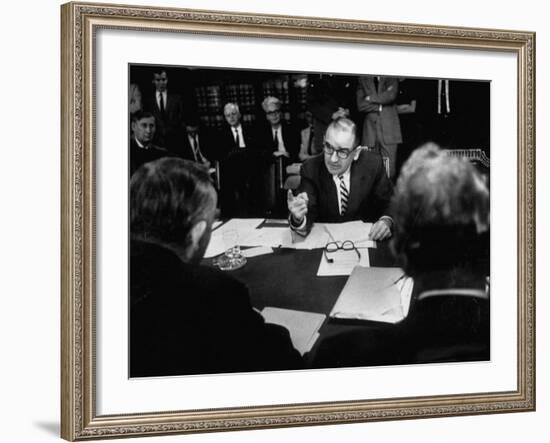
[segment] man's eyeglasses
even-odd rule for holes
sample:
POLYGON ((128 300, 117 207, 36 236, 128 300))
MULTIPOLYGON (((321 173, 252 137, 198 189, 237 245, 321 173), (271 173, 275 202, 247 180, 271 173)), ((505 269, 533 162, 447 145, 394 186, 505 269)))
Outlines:
POLYGON ((325 141, 323 145, 323 147, 324 153, 330 156, 335 152, 338 157, 342 159, 347 159, 352 153, 356 148, 350 149, 337 149, 327 142, 325 141))
POLYGON ((324 249, 324 256, 328 263, 333 263, 334 259, 328 256, 328 253, 334 253, 339 250, 350 251, 354 250, 357 254, 359 261, 361 258, 361 254, 357 248, 351 240, 347 240, 343 242, 338 242, 336 241, 327 243, 324 249))

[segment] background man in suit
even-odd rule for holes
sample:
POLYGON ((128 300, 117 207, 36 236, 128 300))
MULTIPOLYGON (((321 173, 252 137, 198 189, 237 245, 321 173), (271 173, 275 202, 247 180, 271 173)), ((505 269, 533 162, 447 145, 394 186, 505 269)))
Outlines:
POLYGON ((313 124, 313 116, 311 111, 305 111, 305 117, 306 125, 300 132, 301 141, 300 145, 299 158, 302 161, 306 160, 314 155, 313 146, 314 148, 314 142, 313 144, 315 134, 313 124))
POLYGON ((264 178, 266 210, 278 216, 284 216, 286 209, 283 187, 286 180, 286 166, 297 161, 300 141, 300 137, 299 132, 295 126, 283 120, 281 111, 282 103, 277 97, 269 96, 263 100, 262 105, 266 118, 266 124, 260 125, 258 130, 259 138, 259 142, 262 148, 271 153, 271 158, 267 162, 264 178))
POLYGON ((149 112, 138 111, 132 115, 132 121, 131 125, 132 133, 130 143, 130 175, 133 174, 138 167, 147 162, 160 158, 170 154, 164 149, 152 143, 156 132, 156 126, 155 117, 149 112))
POLYGON ((343 117, 349 118, 353 120, 355 116, 354 91, 355 93, 355 78, 341 75, 323 74, 310 74, 308 77, 308 83, 307 98, 308 108, 311 112, 313 116, 313 126, 314 132, 313 145, 312 149, 315 154, 322 153, 323 147, 324 135, 328 126, 333 120, 343 117))
POLYGON ((265 113, 268 124, 263 126, 261 130, 261 142, 262 146, 269 147, 274 157, 283 157, 291 162, 295 162, 298 158, 299 144, 300 142, 298 130, 291 124, 283 120, 281 111, 282 103, 277 97, 269 96, 262 101, 262 107, 265 113))
POLYGON ((326 222, 340 222, 359 220, 374 222, 370 235, 372 240, 382 240, 390 237, 393 223, 387 212, 389 202, 393 191, 379 155, 362 149, 358 146, 355 125, 350 119, 341 118, 331 123, 326 131, 323 155, 314 157, 302 163, 301 180, 297 197, 293 196, 291 191, 288 192, 288 208, 290 212, 290 227, 299 234, 307 235, 315 221, 326 222))
POLYGON ((167 72, 164 68, 160 68, 153 73, 153 79, 154 93, 148 98, 146 110, 152 112, 156 119, 157 123, 157 127, 156 142, 172 151, 177 151, 177 145, 181 142, 180 137, 184 119, 184 108, 181 96, 168 90, 168 76, 167 72))
POLYGON ((402 140, 400 125, 396 104, 396 100, 398 93, 399 83, 397 78, 378 76, 360 76, 357 88, 357 109, 365 114, 363 126, 362 145, 371 148, 379 149, 383 157, 389 158, 389 177, 393 179, 395 173, 397 146, 402 140))
POLYGON ((223 215, 229 217, 243 217, 255 215, 261 215, 256 212, 263 205, 261 195, 264 189, 262 176, 265 169, 267 151, 263 151, 258 144, 256 134, 250 129, 241 124, 241 114, 237 104, 229 102, 224 107, 224 116, 226 123, 219 134, 219 142, 220 148, 224 154, 221 167, 222 209, 223 215))
POLYGON ((266 324, 261 316, 252 309, 245 285, 217 269, 199 265, 210 239, 211 227, 215 217, 217 199, 206 169, 196 163, 176 158, 165 158, 144 165, 132 176, 130 184, 130 229, 131 233, 130 302, 130 376, 135 377, 290 369, 302 367, 301 357, 292 346, 287 330, 278 326, 266 324))
POLYGON ((216 139, 210 135, 210 132, 202 130, 199 119, 194 116, 189 116, 185 123, 185 130, 181 137, 181 145, 178 150, 178 152, 182 158, 194 161, 198 163, 202 164, 208 168, 211 166, 213 160, 217 160, 216 149, 216 139))

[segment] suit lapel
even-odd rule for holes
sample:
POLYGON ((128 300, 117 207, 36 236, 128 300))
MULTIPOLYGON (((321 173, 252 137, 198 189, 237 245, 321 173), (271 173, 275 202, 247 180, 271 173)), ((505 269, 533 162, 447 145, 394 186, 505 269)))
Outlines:
POLYGON ((326 209, 328 213, 329 218, 340 217, 338 200, 336 187, 332 175, 328 171, 324 164, 322 165, 321 174, 321 179, 322 187, 321 192, 325 193, 326 197, 327 207, 326 209))
POLYGON ((357 169, 358 160, 352 163, 350 173, 350 186, 348 202, 348 206, 347 213, 353 214, 357 212, 362 199, 362 190, 364 189, 363 182, 365 178, 364 174, 361 174, 357 169))

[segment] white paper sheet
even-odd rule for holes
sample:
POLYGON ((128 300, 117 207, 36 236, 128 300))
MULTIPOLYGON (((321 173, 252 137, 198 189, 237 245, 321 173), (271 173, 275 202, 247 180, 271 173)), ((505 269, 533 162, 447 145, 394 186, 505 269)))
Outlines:
POLYGON ((326 317, 324 314, 301 311, 271 307, 265 307, 261 313, 266 322, 281 325, 288 329, 290 334, 291 339, 294 346, 302 355, 310 350, 319 336, 318 332, 326 317))
POLYGON ((314 224, 308 236, 304 237, 288 229, 288 235, 282 245, 284 247, 295 249, 302 249, 309 250, 319 248, 324 248, 329 240, 329 236, 328 233, 322 224, 314 224))
POLYGON ((356 266, 365 267, 370 267, 370 262, 368 252, 365 250, 361 251, 361 258, 359 259, 355 250, 348 251, 338 250, 337 252, 329 253, 329 257, 333 259, 333 263, 329 263, 326 259, 325 254, 322 254, 317 274, 317 276, 345 276, 350 275, 356 266))
POLYGON ((254 229, 246 233, 246 235, 240 242, 241 246, 255 246, 278 247, 288 242, 290 235, 290 229, 287 227, 265 227, 267 228, 254 229))
POLYGON ((369 233, 374 223, 367 223, 360 221, 354 221, 342 223, 325 223, 323 224, 329 233, 332 241, 342 241, 350 240, 356 244, 361 243, 361 246, 371 247, 367 245, 374 245, 373 247, 376 247, 376 243, 369 239, 369 233))
POLYGON ((395 323, 405 318, 408 313, 413 286, 413 280, 409 277, 402 277, 403 271, 398 268, 374 268, 366 269, 357 267, 343 289, 330 315, 331 317, 347 319, 359 319, 395 323))
MULTIPOLYGON (((242 245, 242 239, 248 237, 255 229, 258 226, 263 222, 263 219, 253 218, 249 219, 232 219, 220 226, 214 231, 212 232, 210 241, 204 256, 206 258, 212 258, 224 252, 225 246, 223 239, 223 233, 229 230, 236 230, 238 238, 238 243, 242 245)), ((258 245, 249 245, 252 246, 260 246, 258 245)))

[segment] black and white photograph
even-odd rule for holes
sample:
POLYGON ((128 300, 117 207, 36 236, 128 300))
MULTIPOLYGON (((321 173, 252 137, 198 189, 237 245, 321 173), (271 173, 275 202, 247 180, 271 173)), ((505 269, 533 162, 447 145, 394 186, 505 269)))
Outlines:
POLYGON ((129 351, 129 378, 301 370, 487 361, 491 360, 490 235, 491 81, 466 78, 397 77, 374 71, 363 74, 299 72, 166 65, 132 64, 128 65, 129 351))
MULTIPOLYGON (((405 3, 386 16, 387 6, 364 7, 343 3, 295 11, 258 4, 246 11, 164 5, 63 4, 60 17, 61 130, 60 199, 61 276, 60 345, 61 437, 70 440, 168 436, 224 432, 224 436, 279 432, 278 441, 323 425, 321 440, 350 440, 338 430, 361 425, 366 438, 398 440, 421 421, 431 428, 427 434, 421 427, 416 439, 432 435, 494 435, 495 427, 523 414, 526 425, 536 407, 536 373, 535 317, 535 150, 535 25, 519 30, 514 21, 496 19, 481 5, 484 16, 454 12, 448 21, 433 14, 431 24, 405 3), (475 422, 488 432, 479 434, 462 424, 475 422)), ((520 425, 511 434, 516 441, 524 438, 520 425)))

